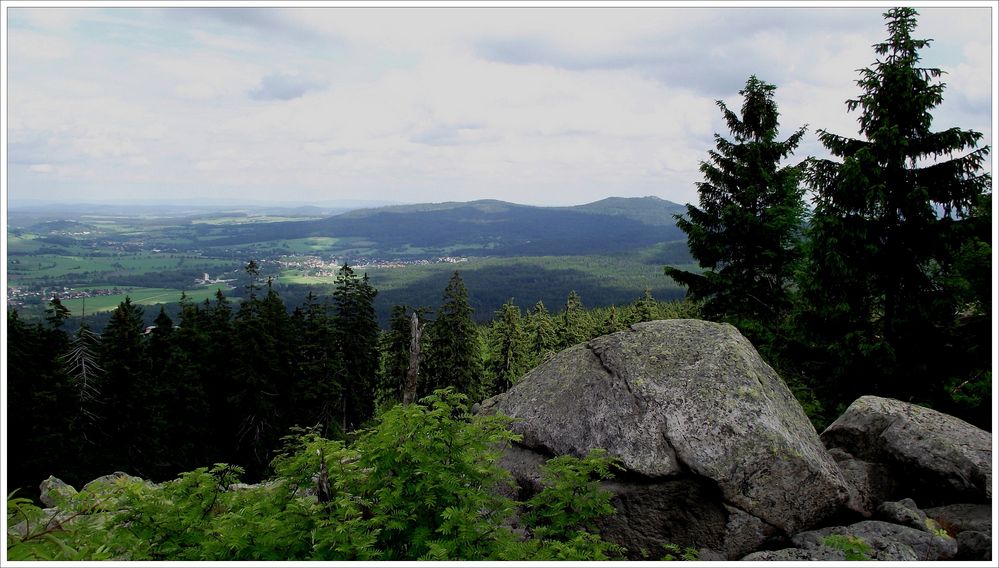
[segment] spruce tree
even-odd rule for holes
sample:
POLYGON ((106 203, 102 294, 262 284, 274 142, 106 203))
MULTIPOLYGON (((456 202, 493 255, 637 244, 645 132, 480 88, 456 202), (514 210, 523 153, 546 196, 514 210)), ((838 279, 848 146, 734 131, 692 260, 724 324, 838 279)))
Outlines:
MULTIPOLYGON (((970 337, 971 345, 954 344, 959 316, 969 305, 956 290, 955 281, 968 280, 969 273, 956 268, 969 240, 968 229, 990 213, 973 209, 989 192, 991 177, 982 170, 989 148, 977 146, 983 135, 956 127, 932 131, 932 110, 942 102, 944 87, 939 69, 920 67, 920 52, 931 40, 913 38, 917 13, 912 8, 894 8, 886 12, 888 39, 873 46, 878 57, 871 67, 860 70, 860 96, 847 102, 848 111, 859 110, 860 138, 854 139, 819 130, 819 139, 837 160, 817 160, 807 179, 817 198, 809 233, 808 263, 801 284, 805 306, 800 320, 805 333, 805 344, 818 346, 805 357, 821 363, 811 371, 824 392, 845 404, 861 394, 877 394, 928 403, 946 398, 941 387, 954 370, 952 362, 966 359, 970 349, 977 348, 974 374, 988 370, 988 334, 970 337)), ((980 261, 971 272, 986 270, 980 261)))
POLYGON ((511 298, 496 312, 489 331, 489 368, 492 378, 488 396, 508 391, 513 385, 528 369, 527 338, 523 328, 520 309, 516 306, 511 298))
POLYGON ((559 339, 559 348, 563 349, 591 339, 597 331, 591 316, 584 308, 580 297, 574 290, 569 292, 559 323, 558 333, 559 339))
MULTIPOLYGON (((257 282, 260 273, 255 262, 251 261, 245 268, 250 280, 247 286, 247 297, 241 302, 233 324, 233 367, 228 399, 231 415, 228 427, 235 439, 236 462, 245 465, 251 475, 261 474, 270 460, 269 452, 282 434, 282 391, 287 385, 287 358, 282 347, 284 339, 290 327, 283 303, 268 282, 267 293, 262 299, 258 293, 262 288, 257 282)), ((216 307, 223 311, 225 304, 220 300, 216 307)))
POLYGON ((482 368, 478 331, 472 318, 473 310, 469 302, 467 290, 458 271, 454 271, 443 294, 443 301, 437 313, 436 319, 428 328, 428 344, 426 360, 425 386, 420 390, 422 394, 428 394, 436 389, 452 387, 458 392, 476 398, 480 395, 482 368))
POLYGON ((732 323, 756 343, 771 344, 777 323, 789 312, 792 304, 790 293, 795 264, 800 255, 799 234, 805 212, 800 185, 801 167, 780 165, 797 147, 805 131, 803 126, 782 142, 778 139, 779 113, 774 97, 776 87, 752 76, 739 93, 744 97, 741 112, 737 114, 721 101, 716 102, 734 139, 715 134, 716 149, 709 151, 710 159, 699 166, 705 180, 697 184, 700 208, 688 203, 686 216, 676 215, 677 226, 687 234, 689 249, 703 270, 701 275, 671 267, 664 268, 666 274, 687 288, 691 299, 705 299, 704 313, 708 318, 732 323))
POLYGON ((149 399, 147 390, 150 384, 144 357, 144 334, 143 310, 127 296, 114 311, 101 337, 100 365, 105 370, 102 400, 104 432, 107 438, 103 441, 108 450, 106 467, 141 475, 146 473, 145 467, 151 456, 141 444, 147 433, 147 415, 145 404, 149 399))
POLYGON ((330 314, 331 306, 325 302, 320 302, 310 289, 303 305, 293 316, 293 326, 297 339, 297 368, 289 404, 295 407, 294 415, 301 425, 317 427, 319 435, 328 436, 341 429, 338 381, 335 372, 338 358, 334 335, 333 319, 330 314))
POLYGON ((339 359, 336 368, 339 391, 341 429, 345 432, 358 428, 374 414, 374 391, 378 369, 378 343, 379 329, 374 308, 374 301, 377 291, 371 286, 367 275, 360 277, 345 263, 338 272, 334 290, 334 341, 339 359))
POLYGON ((601 332, 606 335, 622 330, 622 323, 618 315, 617 307, 613 305, 607 310, 607 316, 603 323, 601 332))
POLYGON ((734 139, 715 134, 716 149, 708 152, 710 158, 699 167, 705 179, 697 184, 701 207, 688 204, 686 216, 675 215, 677 226, 687 234, 687 245, 703 270, 702 275, 666 266, 666 275, 686 286, 691 299, 704 299, 704 315, 711 319, 732 323, 757 344, 773 344, 776 326, 791 309, 791 289, 796 261, 800 256, 799 236, 805 209, 800 186, 801 167, 780 165, 795 150, 805 132, 805 127, 800 128, 784 141, 778 139, 779 114, 774 96, 776 87, 751 76, 739 93, 743 98, 741 112, 737 114, 721 101, 716 102, 734 139))
POLYGON ((63 479, 75 484, 87 480, 89 457, 81 448, 75 429, 78 406, 77 392, 71 378, 64 372, 59 356, 66 343, 65 334, 61 329, 28 324, 19 318, 17 312, 12 310, 7 313, 6 394, 7 455, 6 466, 9 491, 22 487, 27 495, 37 495, 38 482, 57 471, 65 472, 63 479))
POLYGON ((632 314, 631 323, 635 323, 651 321, 656 318, 657 304, 651 293, 651 289, 647 288, 643 291, 643 296, 635 301, 632 307, 632 314))
MULTIPOLYGON (((203 357, 208 353, 207 337, 203 329, 202 315, 186 295, 182 295, 179 324, 175 325, 162 311, 156 322, 156 326, 149 335, 149 357, 151 361, 159 360, 162 367, 157 373, 164 410, 165 435, 169 460, 163 467, 162 477, 169 477, 206 463, 215 463, 223 459, 216 448, 216 444, 230 444, 231 440, 221 438, 214 429, 211 417, 226 410, 218 401, 216 377, 205 374, 203 357), (162 341, 162 346, 153 347, 162 341)), ((152 372, 157 372, 153 362, 152 372)))
POLYGON ((529 367, 534 367, 551 357, 558 349, 559 341, 555 323, 543 302, 539 300, 528 313, 525 325, 529 355, 529 367))

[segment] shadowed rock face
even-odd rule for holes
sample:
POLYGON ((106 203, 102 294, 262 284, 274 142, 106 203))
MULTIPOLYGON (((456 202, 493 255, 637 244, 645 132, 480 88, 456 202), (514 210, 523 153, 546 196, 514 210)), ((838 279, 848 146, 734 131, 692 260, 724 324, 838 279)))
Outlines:
POLYGON ((822 441, 830 448, 841 448, 862 459, 890 465, 896 470, 904 493, 926 503, 957 502, 988 502, 991 498, 991 434, 955 417, 901 401, 873 396, 865 396, 854 401, 842 415, 821 434, 822 441))
POLYGON ((629 474, 655 480, 691 479, 717 488, 713 511, 725 511, 721 505, 729 505, 789 534, 809 528, 836 511, 848 499, 847 484, 789 389, 743 336, 732 326, 695 320, 666 320, 646 323, 569 348, 529 373, 512 390, 482 403, 482 412, 501 412, 516 419, 511 429, 523 436, 522 447, 544 455, 584 455, 592 448, 605 448, 620 461, 629 474))

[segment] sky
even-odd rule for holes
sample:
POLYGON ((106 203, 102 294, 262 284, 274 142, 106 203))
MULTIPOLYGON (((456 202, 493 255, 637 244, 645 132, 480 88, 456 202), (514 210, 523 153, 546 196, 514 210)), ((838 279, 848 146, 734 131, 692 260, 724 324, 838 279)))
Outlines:
MULTIPOLYGON (((696 202, 700 163, 714 146, 714 133, 729 136, 715 102, 720 99, 734 109, 741 107, 739 92, 751 74, 775 85, 783 136, 806 124, 809 130, 792 161, 826 154, 815 136, 817 129, 857 137, 859 112, 848 113, 845 101, 858 95, 858 71, 876 61, 872 45, 886 38, 882 6, 728 7, 365 7, 28 7, 5 3, 6 187, 10 205, 32 200, 75 202, 281 202, 330 203, 347 201, 434 202, 491 198, 536 205, 576 205, 612 196, 655 196, 681 203, 696 202)), ((922 54, 924 65, 944 69, 944 103, 933 112, 935 130, 958 126, 984 133, 983 144, 992 145, 993 15, 985 3, 963 7, 921 7, 915 36, 935 40, 922 54)))

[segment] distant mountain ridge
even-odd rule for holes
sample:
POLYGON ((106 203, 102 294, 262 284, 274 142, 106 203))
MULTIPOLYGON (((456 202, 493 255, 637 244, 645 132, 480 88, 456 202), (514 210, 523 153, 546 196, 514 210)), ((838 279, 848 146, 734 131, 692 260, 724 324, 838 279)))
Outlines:
POLYGON ((684 211, 684 206, 655 197, 631 198, 612 197, 584 205, 565 207, 543 207, 488 200, 401 205, 355 210, 318 220, 240 225, 227 237, 213 239, 212 245, 233 245, 282 239, 325 237, 361 240, 369 250, 377 251, 379 256, 423 256, 435 254, 489 256, 608 254, 621 252, 658 243, 685 239, 685 235, 676 227, 673 215, 684 211))

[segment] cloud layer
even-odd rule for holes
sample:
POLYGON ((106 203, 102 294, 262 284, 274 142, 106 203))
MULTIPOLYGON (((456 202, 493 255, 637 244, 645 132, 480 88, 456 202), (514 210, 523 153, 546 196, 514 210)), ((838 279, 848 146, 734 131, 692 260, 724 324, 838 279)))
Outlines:
MULTIPOLYGON (((84 200, 239 199, 321 201, 367 198, 403 201, 469 200, 488 197, 535 204, 583 203, 612 195, 655 195, 678 202, 695 201, 699 164, 724 126, 714 100, 740 107, 738 91, 751 73, 775 84, 785 132, 807 123, 811 130, 797 155, 824 154, 812 132, 818 128, 855 136, 857 115, 847 113, 844 101, 857 95, 856 70, 875 61, 872 45, 885 37, 881 10, 866 8, 33 8, 8 8, 8 191, 14 199, 84 200)), ((956 126, 982 131, 991 146, 991 14, 987 8, 924 8, 916 36, 935 38, 923 61, 947 71, 945 102, 935 113, 937 128, 956 126)))

